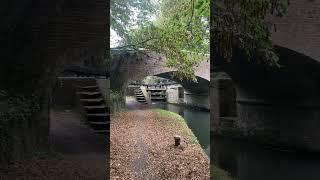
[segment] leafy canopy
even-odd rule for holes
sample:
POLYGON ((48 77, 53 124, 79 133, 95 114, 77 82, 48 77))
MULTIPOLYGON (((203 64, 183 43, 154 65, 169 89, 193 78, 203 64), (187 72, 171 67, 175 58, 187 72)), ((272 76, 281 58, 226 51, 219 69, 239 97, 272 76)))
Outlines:
POLYGON ((278 65, 278 56, 274 53, 271 37, 272 23, 267 21, 273 16, 281 16, 286 13, 287 8, 289 4, 289 0, 210 0, 173 0, 159 0, 158 4, 150 0, 134 0, 130 1, 122 0, 113 0, 111 4, 111 12, 112 22, 111 26, 123 39, 123 43, 122 48, 127 48, 139 50, 141 48, 162 53, 167 57, 167 67, 176 68, 178 77, 186 77, 195 80, 194 67, 198 66, 209 52, 209 38, 210 40, 212 57, 220 56, 227 60, 231 59, 235 49, 239 49, 244 52, 249 60, 254 58, 257 62, 261 62, 271 65, 278 65), (151 15, 156 15, 155 20, 150 20, 151 15), (139 14, 134 19, 134 14, 139 14))
POLYGON ((278 57, 274 51, 271 39, 271 33, 273 25, 269 20, 274 16, 283 16, 286 12, 289 4, 289 0, 213 0, 211 4, 211 17, 212 15, 211 24, 211 32, 212 36, 211 41, 212 47, 212 53, 223 57, 227 60, 231 60, 235 48, 241 50, 249 60, 253 58, 258 62, 270 65, 278 65, 278 57))
POLYGON ((149 19, 151 15, 155 13, 156 11, 156 2, 152 0, 111 0, 110 5, 110 9, 111 29, 112 29, 117 32, 118 35, 122 38, 127 38, 130 30, 133 26, 137 26, 141 25, 149 19))
POLYGON ((132 48, 137 50, 141 48, 162 53, 166 56, 167 61, 166 66, 177 69, 177 76, 181 78, 190 78, 194 80, 196 79, 194 73, 194 67, 200 64, 205 57, 204 56, 209 53, 209 0, 159 0, 159 10, 156 19, 152 21, 148 21, 136 28, 131 29, 126 39, 124 39, 125 48, 132 48))

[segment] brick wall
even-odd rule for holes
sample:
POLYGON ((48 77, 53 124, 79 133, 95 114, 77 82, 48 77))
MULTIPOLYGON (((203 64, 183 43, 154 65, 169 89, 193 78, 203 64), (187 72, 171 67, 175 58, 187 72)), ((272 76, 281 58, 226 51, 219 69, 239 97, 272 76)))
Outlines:
POLYGON ((272 20, 276 25, 277 31, 272 33, 272 37, 273 41, 276 45, 283 46, 301 53, 311 57, 316 60, 320 62, 320 6, 320 1, 316 0, 291 0, 288 12, 284 17, 277 17, 272 20))
MULTIPOLYGON (((147 76, 155 75, 168 72, 177 71, 174 69, 165 67, 166 60, 164 56, 156 53, 150 52, 136 53, 132 51, 112 51, 112 65, 111 70, 117 75, 121 74, 127 77, 128 80, 138 80, 143 78, 147 76)), ((210 61, 204 60, 200 66, 196 68, 196 75, 205 79, 210 80, 210 69, 209 67, 210 61)))

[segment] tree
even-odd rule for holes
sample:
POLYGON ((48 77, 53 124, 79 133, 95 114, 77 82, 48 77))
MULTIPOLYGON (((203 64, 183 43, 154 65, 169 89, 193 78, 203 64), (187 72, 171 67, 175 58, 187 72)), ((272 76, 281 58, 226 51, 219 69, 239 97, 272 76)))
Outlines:
MULTIPOLYGON (((186 77, 195 80, 194 67, 199 65, 209 51, 209 38, 210 41, 212 57, 220 56, 229 61, 232 57, 235 49, 243 51, 248 60, 254 59, 269 65, 278 65, 278 57, 273 50, 273 46, 270 35, 271 35, 272 25, 267 19, 271 16, 282 16, 286 11, 289 4, 289 0, 210 0, 177 0, 159 0, 159 9, 156 20, 151 21, 147 19, 134 28, 128 28, 124 37, 123 48, 137 49, 142 48, 165 54, 168 67, 176 68, 178 77, 182 78, 186 77), (211 13, 209 10, 211 5, 211 13)), ((143 8, 148 6, 139 6, 143 8)))
POLYGON ((149 17, 156 12, 156 3, 152 0, 111 0, 110 5, 111 28, 111 29, 115 30, 120 37, 126 39, 128 35, 130 27, 142 25, 145 21, 146 22, 149 17))
MULTIPOLYGON (((166 83, 170 80, 167 79, 155 76, 148 76, 141 81, 145 84, 155 84, 166 83)), ((169 82, 173 82, 175 81, 171 81, 169 82)))
POLYGON ((271 32, 273 27, 274 27, 272 23, 268 21, 272 16, 283 16, 286 12, 289 4, 289 0, 212 0, 211 7, 211 36, 212 34, 211 43, 212 52, 214 56, 218 55, 226 60, 231 60, 235 48, 243 52, 248 60, 255 59, 257 63, 262 63, 273 66, 275 65, 279 66, 278 61, 278 57, 274 51, 271 39, 271 32))
POLYGON ((125 45, 123 47, 135 49, 137 50, 141 48, 162 53, 166 56, 167 60, 166 66, 178 69, 176 75, 181 78, 187 78, 195 80, 194 67, 200 64, 205 57, 204 56, 209 53, 209 0, 160 0, 159 12, 156 19, 152 21, 147 21, 136 28, 130 30, 129 35, 124 39, 125 45))

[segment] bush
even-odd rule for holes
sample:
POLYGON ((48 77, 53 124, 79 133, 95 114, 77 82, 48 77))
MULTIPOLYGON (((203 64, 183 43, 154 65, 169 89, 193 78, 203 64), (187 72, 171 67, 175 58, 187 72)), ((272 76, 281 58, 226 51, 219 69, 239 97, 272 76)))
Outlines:
POLYGON ((119 91, 114 90, 110 90, 111 104, 110 103, 111 107, 111 111, 113 112, 117 112, 122 110, 123 108, 124 110, 125 103, 124 98, 119 91))

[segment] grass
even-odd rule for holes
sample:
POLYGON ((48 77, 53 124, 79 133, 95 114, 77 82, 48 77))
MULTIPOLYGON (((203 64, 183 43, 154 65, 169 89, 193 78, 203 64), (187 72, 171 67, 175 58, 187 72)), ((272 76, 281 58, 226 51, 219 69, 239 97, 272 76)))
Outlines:
MULTIPOLYGON (((183 117, 173 112, 161 109, 155 109, 155 110, 160 116, 168 118, 168 117, 176 121, 176 122, 173 123, 179 122, 181 124, 181 128, 183 128, 183 133, 184 131, 186 135, 190 137, 191 141, 191 143, 195 144, 199 144, 199 143, 196 137, 192 132, 187 125, 187 124, 183 117)), ((230 173, 214 165, 212 165, 211 164, 210 169, 211 178, 215 180, 234 180, 234 178, 232 178, 230 173)))
POLYGON ((177 114, 173 112, 161 109, 155 109, 156 112, 160 114, 160 116, 164 117, 168 117, 173 119, 180 123, 182 128, 183 128, 183 133, 184 131, 185 135, 190 137, 192 145, 193 144, 199 144, 199 142, 197 138, 193 133, 192 131, 188 126, 184 118, 178 114, 177 114))
POLYGON ((161 109, 155 109, 155 111, 159 113, 161 116, 175 118, 173 119, 180 120, 181 120, 185 122, 184 118, 177 114, 173 112, 161 109))
POLYGON ((210 166, 210 170, 211 178, 215 180, 234 180, 236 179, 232 178, 230 173, 216 166, 211 164, 210 166))

